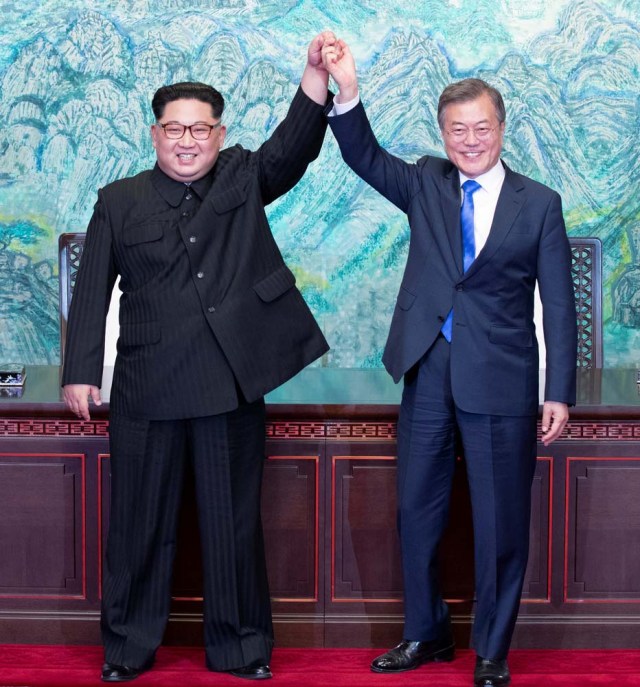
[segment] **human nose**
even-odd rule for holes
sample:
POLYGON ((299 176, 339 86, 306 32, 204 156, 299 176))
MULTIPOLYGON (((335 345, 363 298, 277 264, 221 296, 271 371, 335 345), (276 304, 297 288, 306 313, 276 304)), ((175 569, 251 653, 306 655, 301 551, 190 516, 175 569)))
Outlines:
POLYGON ((190 127, 186 127, 183 135, 180 140, 180 145, 184 147, 190 147, 195 144, 195 140, 192 135, 190 127))
POLYGON ((480 138, 478 136, 474 128, 470 128, 466 130, 463 140, 464 142, 469 144, 474 145, 480 142, 480 138), (469 138, 471 134, 472 139, 470 143, 469 142, 469 138))

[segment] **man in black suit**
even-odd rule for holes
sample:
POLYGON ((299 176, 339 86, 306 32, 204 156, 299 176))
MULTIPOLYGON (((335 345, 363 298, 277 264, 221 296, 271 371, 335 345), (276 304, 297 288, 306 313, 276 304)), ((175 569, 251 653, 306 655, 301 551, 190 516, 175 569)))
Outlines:
POLYGON ((264 207, 293 187, 319 153, 326 129, 327 73, 321 62, 321 46, 336 39, 327 31, 312 41, 301 83, 287 115, 269 139, 255 153, 236 146, 222 150, 226 130, 222 121, 223 97, 209 85, 190 82, 161 87, 151 103, 157 122, 150 128, 158 162, 153 169, 102 188, 88 230, 69 317, 62 384, 65 402, 80 418, 90 419, 88 399, 99 405, 106 316, 115 279, 120 276, 120 330, 110 401, 111 508, 105 567, 101 624, 105 653, 102 680, 112 682, 130 680, 151 667, 168 619, 177 520, 185 460, 193 462, 203 555, 205 648, 207 667, 249 679, 269 678, 273 633, 260 515, 260 490, 265 448, 265 395, 329 349, 297 287, 269 229, 264 207))
POLYGON ((448 609, 438 586, 436 552, 447 520, 457 437, 461 439, 469 480, 474 522, 477 603, 472 640, 477 653, 474 685, 508 685, 510 677, 506 659, 516 619, 528 555, 531 486, 536 460, 536 421, 538 406, 538 351, 533 316, 536 282, 542 299, 546 360, 546 382, 542 422, 543 442, 546 446, 559 436, 568 418, 568 406, 575 402, 576 320, 568 242, 558 193, 512 171, 500 160, 506 113, 500 93, 483 81, 469 78, 446 87, 439 100, 438 121, 448 159, 424 157, 411 165, 388 153, 376 141, 359 98, 355 66, 348 47, 341 41, 323 48, 325 65, 340 87, 329 120, 345 161, 362 178, 407 214, 411 233, 408 258, 382 362, 396 382, 405 377, 398 427, 398 524, 401 542, 405 600, 404 640, 372 663, 372 671, 390 673, 413 669, 427 661, 452 660, 454 644, 448 609))

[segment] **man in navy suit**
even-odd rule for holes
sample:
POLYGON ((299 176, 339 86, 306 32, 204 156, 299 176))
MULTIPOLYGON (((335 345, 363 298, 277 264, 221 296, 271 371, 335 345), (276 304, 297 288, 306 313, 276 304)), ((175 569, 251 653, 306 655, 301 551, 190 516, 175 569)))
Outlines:
POLYGON ((511 681, 506 658, 516 620, 528 555, 531 485, 536 462, 536 430, 539 360, 533 317, 536 282, 541 295, 546 353, 546 380, 542 422, 543 444, 548 445, 560 435, 575 397, 577 333, 569 247, 558 193, 509 169, 500 159, 505 123, 505 107, 500 93, 483 81, 469 78, 446 87, 439 100, 438 121, 448 159, 424 157, 412 165, 390 154, 378 144, 359 98, 355 66, 347 45, 342 40, 323 49, 325 64, 340 88, 328 117, 345 162, 363 179, 408 215, 410 234, 408 258, 382 362, 396 382, 405 377, 398 426, 398 516, 405 596, 405 625, 402 643, 373 661, 372 671, 390 673, 413 669, 428 661, 448 661, 454 657, 454 642, 448 609, 438 586, 436 553, 447 519, 456 452, 456 438, 460 437, 467 468, 474 521, 477 604, 472 642, 477 653, 474 685, 506 685, 511 681))
POLYGON ((78 417, 90 420, 88 399, 99 405, 106 315, 116 277, 120 275, 119 337, 110 400, 111 505, 102 599, 102 635, 105 651, 102 681, 117 682, 132 680, 151 667, 168 619, 177 519, 186 460, 193 464, 203 556, 205 650, 207 667, 247 679, 268 679, 273 633, 260 513, 260 489, 265 450, 264 395, 327 351, 328 346, 279 251, 268 224, 264 207, 293 187, 320 152, 325 133, 328 74, 322 65, 320 47, 336 37, 328 31, 312 40, 301 82, 286 116, 267 141, 254 152, 237 145, 223 149, 226 128, 222 120, 224 102, 220 93, 206 83, 186 82, 161 87, 151 103, 156 120, 150 131, 158 162, 153 169, 101 188, 87 235, 70 311, 62 382, 65 402, 78 417))

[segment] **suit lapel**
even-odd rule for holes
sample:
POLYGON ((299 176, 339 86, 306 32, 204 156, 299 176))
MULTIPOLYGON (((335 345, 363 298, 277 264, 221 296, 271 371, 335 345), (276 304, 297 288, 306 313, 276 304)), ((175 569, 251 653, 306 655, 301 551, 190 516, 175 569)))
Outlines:
POLYGON ((461 198, 459 174, 457 168, 452 164, 444 172, 441 198, 443 218, 450 250, 453 260, 453 264, 455 268, 455 274, 458 276, 462 275, 462 244, 460 222, 460 216, 461 198))
POLYGON ((466 279, 480 269, 493 255, 503 242, 510 231, 525 201, 523 185, 516 175, 505 165, 506 176, 499 197, 489 235, 485 244, 475 260, 464 275, 466 279))

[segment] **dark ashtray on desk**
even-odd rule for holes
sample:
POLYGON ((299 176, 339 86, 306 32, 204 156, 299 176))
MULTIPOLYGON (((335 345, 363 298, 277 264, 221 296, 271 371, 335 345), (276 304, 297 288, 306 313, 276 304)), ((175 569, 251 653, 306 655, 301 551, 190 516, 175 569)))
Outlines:
POLYGON ((25 367, 20 364, 10 363, 0 364, 0 388, 7 387, 19 387, 24 384, 26 376, 25 367))

